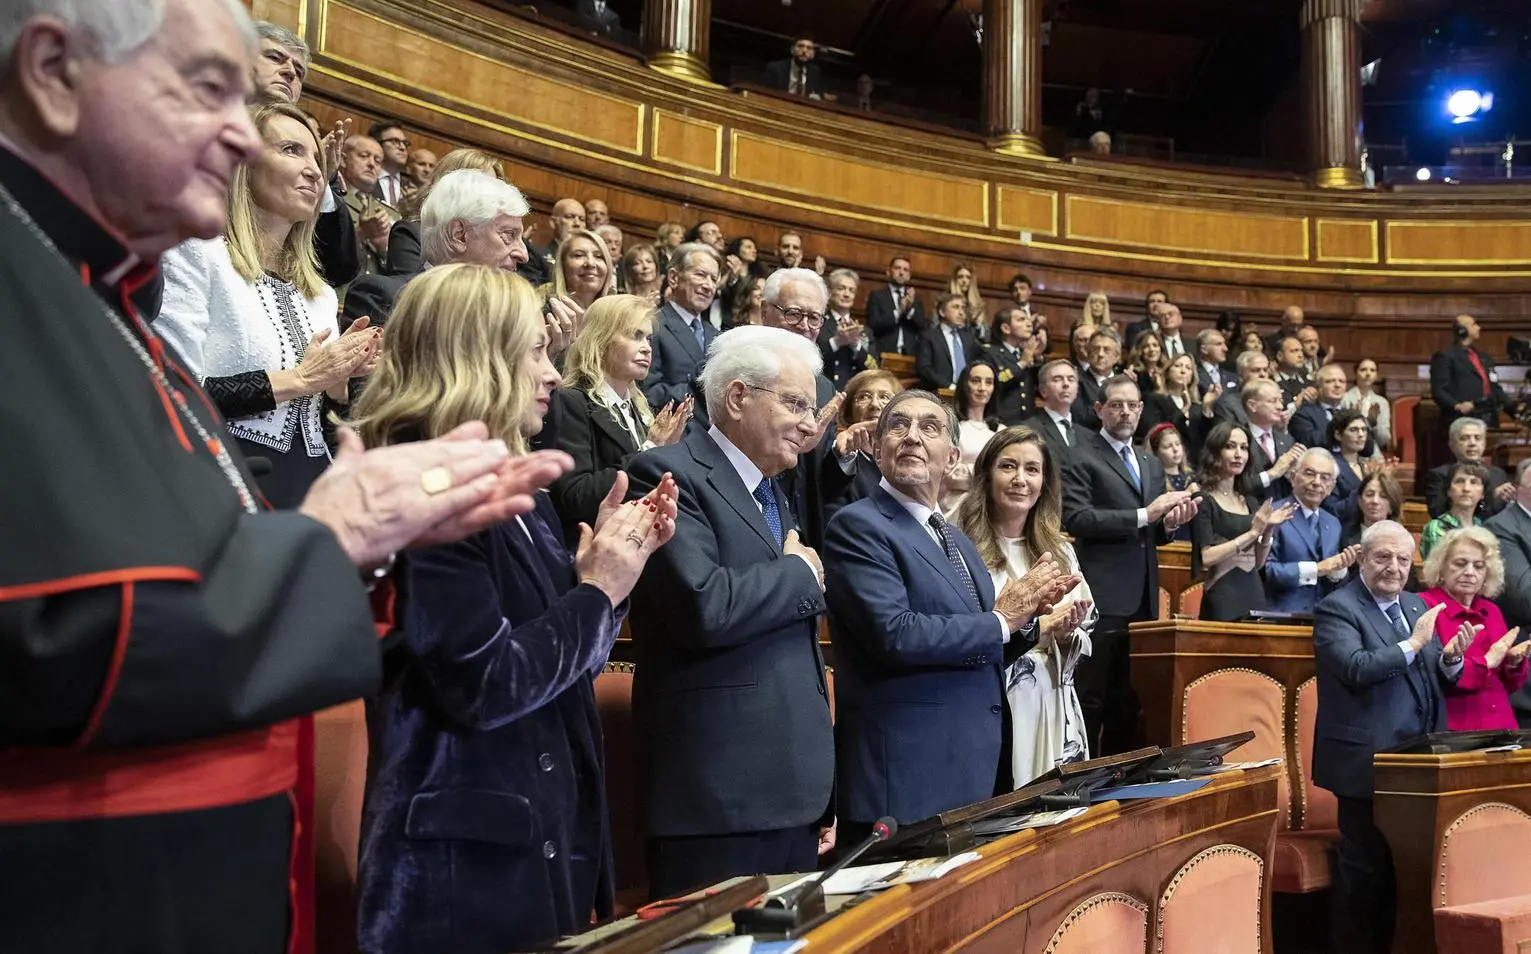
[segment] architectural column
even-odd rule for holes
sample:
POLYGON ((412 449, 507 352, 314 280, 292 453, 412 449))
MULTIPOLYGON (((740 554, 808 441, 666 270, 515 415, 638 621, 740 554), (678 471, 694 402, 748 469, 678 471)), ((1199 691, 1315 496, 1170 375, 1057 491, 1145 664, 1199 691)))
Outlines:
POLYGON ((681 78, 706 82, 710 77, 708 66, 711 0, 646 0, 642 25, 642 39, 649 66, 681 78))
POLYGON ((1367 0, 1305 0, 1301 13, 1303 67, 1308 161, 1316 185, 1327 188, 1361 188, 1364 183, 1360 167, 1359 140, 1361 113, 1361 84, 1359 54, 1359 16, 1367 0))
POLYGON ((1042 88, 1041 31, 1043 0, 983 0, 984 119, 990 147, 998 151, 1022 155, 1041 155, 1045 152, 1041 140, 1041 92, 1042 88))

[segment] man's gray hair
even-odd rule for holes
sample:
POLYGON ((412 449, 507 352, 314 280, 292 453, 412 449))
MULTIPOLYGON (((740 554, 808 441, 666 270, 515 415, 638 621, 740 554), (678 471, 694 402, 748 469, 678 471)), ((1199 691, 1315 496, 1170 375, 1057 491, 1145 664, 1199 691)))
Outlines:
POLYGON ((843 279, 849 279, 853 285, 859 286, 860 279, 859 275, 855 270, 847 268, 838 268, 830 272, 826 277, 827 283, 832 284, 837 281, 843 279))
POLYGON ((1449 441, 1455 442, 1463 431, 1469 428, 1477 428, 1487 430, 1485 423, 1480 418, 1464 416, 1453 420, 1448 430, 1449 441))
POLYGON ((875 430, 876 439, 880 441, 885 437, 890 427, 891 415, 899 405, 910 400, 919 399, 927 400, 940 406, 945 413, 948 437, 954 446, 958 441, 959 420, 955 408, 951 403, 943 401, 934 393, 919 389, 909 389, 896 394, 884 408, 878 419, 875 430))
POLYGON ((822 313, 828 305, 828 290, 822 278, 813 269, 799 268, 781 268, 769 275, 765 282, 762 292, 762 302, 774 304, 778 303, 784 287, 789 284, 798 284, 807 286, 818 296, 819 304, 816 310, 822 313))
POLYGON ((1517 466, 1515 473, 1517 485, 1524 483, 1525 476, 1528 470, 1531 470, 1531 456, 1521 460, 1517 466))
MULTIPOLYGON (((157 35, 164 22, 168 0, 6 0, 0 7, 0 74, 8 71, 16 42, 24 25, 35 17, 46 16, 55 18, 86 40, 94 54, 109 63, 121 62, 139 50, 157 35)), ((211 0, 223 4, 253 52, 256 45, 256 34, 248 12, 240 0, 211 0)))
POLYGON ((1246 408, 1246 412, 1252 400, 1256 400, 1263 394, 1273 393, 1279 397, 1282 393, 1281 387, 1268 379, 1254 379, 1245 383, 1240 389, 1239 393, 1241 405, 1246 408))
POLYGON ((1250 365, 1260 358, 1264 358, 1268 361, 1268 357, 1263 350, 1250 350, 1239 353, 1235 362, 1236 372, 1241 381, 1248 375, 1250 365))
POLYGON ((267 21, 259 21, 254 24, 257 39, 268 40, 275 43, 291 54, 307 70, 310 64, 311 52, 307 43, 293 31, 283 26, 267 21))
MULTIPOLYGON (((756 388, 772 388, 779 379, 784 361, 796 361, 808 367, 815 376, 822 372, 822 358, 817 345, 797 334, 783 329, 763 326, 740 326, 718 335, 708 349, 700 379, 710 420, 723 420, 723 406, 729 384, 736 380, 756 388)), ((816 395, 810 395, 810 400, 816 400, 816 395)))
POLYGON ((1311 458, 1315 458, 1326 462, 1330 467, 1334 474, 1338 475, 1338 465, 1332 453, 1327 449, 1320 447, 1313 447, 1306 450, 1299 462, 1299 468, 1311 458))
POLYGON ((711 258, 721 271, 724 266, 723 258, 713 246, 700 242, 688 242, 677 246, 672 252, 666 264, 666 271, 672 270, 683 272, 690 266, 691 256, 703 254, 711 258))
POLYGON ((1392 520, 1381 520, 1366 528, 1361 535, 1361 545, 1363 552, 1368 551, 1382 537, 1395 537, 1408 540, 1412 552, 1414 545, 1414 538, 1410 531, 1399 522, 1392 520))
POLYGON ((478 170, 461 169, 446 174, 435 181, 421 209, 421 248, 424 261, 436 266, 452 261, 452 252, 447 242, 447 234, 451 221, 461 221, 474 229, 503 214, 523 218, 531 211, 521 192, 511 184, 478 170))
POLYGON ((1196 337, 1198 352, 1205 350, 1208 342, 1215 335, 1223 337, 1226 344, 1226 337, 1223 332, 1216 328, 1206 328, 1199 332, 1196 337))

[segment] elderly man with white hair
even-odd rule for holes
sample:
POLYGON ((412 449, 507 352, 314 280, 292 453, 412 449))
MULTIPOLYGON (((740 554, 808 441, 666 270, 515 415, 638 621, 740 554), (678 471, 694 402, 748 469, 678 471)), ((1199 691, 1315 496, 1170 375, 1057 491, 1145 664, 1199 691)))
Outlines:
POLYGON ((240 453, 180 356, 152 331, 143 304, 160 255, 179 242, 221 234, 233 169, 257 156, 261 143, 245 107, 256 34, 238 0, 10 0, 0 8, 0 397, 7 419, 7 462, 0 473, 0 854, 0 947, 7 954, 146 951, 281 954, 295 924, 290 887, 305 882, 293 834, 304 821, 299 776, 305 715, 376 691, 381 667, 367 589, 386 586, 393 553, 411 544, 449 542, 532 509, 530 493, 568 466, 557 454, 516 459, 476 421, 440 440, 367 451, 345 430, 335 464, 315 482, 297 511, 265 512, 240 453))
POLYGON ((1313 768, 1315 783, 1337 795, 1340 842, 1338 858, 1339 929, 1354 931, 1335 949, 1360 952, 1390 951, 1395 904, 1394 877, 1388 844, 1373 822, 1373 755, 1421 734, 1447 729, 1445 694, 1463 672, 1463 655, 1473 639, 1470 629, 1443 646, 1435 637, 1435 622, 1443 607, 1428 609, 1421 597, 1405 591, 1415 547, 1411 533, 1398 523, 1387 519, 1371 525, 1362 536, 1358 578, 1323 599, 1316 608, 1313 636, 1318 689, 1313 768))
POLYGON ((1338 471, 1336 459, 1324 448, 1311 448, 1304 453, 1290 473, 1293 496, 1274 505, 1278 508, 1295 503, 1296 509, 1292 517, 1274 528, 1272 543, 1262 570, 1270 608, 1287 612, 1311 613, 1317 603, 1345 581, 1360 552, 1360 546, 1342 547, 1342 528, 1338 519, 1321 506, 1333 488, 1338 471))
POLYGON ((709 350, 701 379, 712 426, 693 425, 679 443, 643 452, 630 463, 631 495, 642 495, 671 473, 680 491, 673 544, 652 559, 632 595, 630 622, 638 655, 633 706, 645 743, 649 886, 656 898, 735 875, 813 870, 819 854, 832 846, 833 739, 817 631, 824 603, 820 555, 803 543, 779 480, 817 436, 815 381, 822 364, 815 344, 777 328, 743 326, 721 334, 709 350))

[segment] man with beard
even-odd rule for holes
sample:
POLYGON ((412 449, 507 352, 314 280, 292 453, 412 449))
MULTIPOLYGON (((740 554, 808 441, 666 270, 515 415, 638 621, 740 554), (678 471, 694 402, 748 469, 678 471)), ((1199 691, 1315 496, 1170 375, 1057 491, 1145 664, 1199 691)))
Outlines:
POLYGON ((772 88, 785 91, 791 95, 817 100, 821 99, 823 91, 819 65, 813 62, 816 50, 814 41, 807 38, 798 38, 793 43, 790 59, 774 61, 768 64, 766 70, 766 85, 772 88))

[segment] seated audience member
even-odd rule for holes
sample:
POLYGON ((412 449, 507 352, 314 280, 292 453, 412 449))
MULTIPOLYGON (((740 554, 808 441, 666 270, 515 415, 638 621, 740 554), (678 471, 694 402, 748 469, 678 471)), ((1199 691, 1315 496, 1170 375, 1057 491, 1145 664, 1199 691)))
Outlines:
POLYGON ((959 372, 980 353, 980 344, 968 326, 967 305, 961 297, 945 293, 936 300, 935 311, 938 323, 922 332, 918 341, 915 366, 916 377, 921 387, 934 392, 954 386, 959 372))
POLYGON ((1236 368, 1229 368, 1230 352, 1227 335, 1218 329, 1205 329, 1196 335, 1196 385, 1198 394, 1204 394, 1215 387, 1225 392, 1238 389, 1239 379, 1236 368))
POLYGON ((836 269, 827 276, 826 282, 829 294, 829 301, 824 323, 817 342, 824 362, 824 372, 839 390, 844 390, 851 379, 866 370, 877 368, 877 360, 871 349, 871 341, 864 326, 852 313, 860 278, 852 269, 836 269))
POLYGON ((619 473, 639 450, 676 443, 690 419, 692 397, 653 412, 638 385, 647 376, 652 355, 651 338, 656 310, 644 299, 629 295, 611 295, 592 303, 564 356, 564 381, 551 400, 558 420, 557 447, 573 457, 574 467, 550 487, 554 507, 561 518, 566 540, 578 544, 580 523, 595 525, 600 505, 617 482, 619 473))
POLYGON ((710 309, 721 274, 722 259, 710 245, 692 242, 676 247, 667 264, 667 300, 660 310, 653 337, 653 353, 650 373, 641 386, 650 405, 661 407, 683 400, 692 393, 692 382, 702 367, 707 350, 718 332, 704 317, 710 309))
POLYGON ((960 264, 954 267, 947 289, 948 294, 960 296, 967 306, 968 326, 983 345, 989 344, 989 326, 986 302, 979 290, 972 270, 969 266, 960 264))
MULTIPOLYGON (((456 263, 483 265, 516 272, 528 256, 522 230, 523 217, 531 211, 518 188, 489 174, 463 168, 438 177, 431 184, 421 210, 420 239, 423 263, 434 266, 456 263)), ((420 272, 391 276, 374 275, 362 277, 347 288, 343 311, 347 318, 367 317, 376 327, 383 327, 400 292, 420 272)), ((572 310, 566 316, 572 321, 572 310)))
POLYGON ((563 298, 571 300, 582 313, 601 297, 612 292, 614 285, 614 268, 605 244, 598 235, 587 230, 574 230, 567 235, 557 250, 551 283, 538 288, 538 292, 546 298, 563 298))
POLYGON ((1276 364, 1272 380, 1282 389, 1285 405, 1297 404, 1299 397, 1308 398, 1313 397, 1313 380, 1307 367, 1301 341, 1294 333, 1280 338, 1275 352, 1276 364))
POLYGON ((658 308, 663 279, 658 262, 658 253, 654 246, 640 243, 627 248, 622 257, 618 270, 618 286, 623 292, 645 298, 658 308))
POLYGON ((1235 368, 1239 383, 1236 388, 1224 391, 1215 401, 1213 408, 1215 417, 1220 420, 1226 420, 1243 425, 1250 424, 1244 407, 1242 390, 1249 381, 1257 379, 1268 380, 1270 376, 1270 361, 1263 351, 1257 349, 1243 352, 1235 360, 1235 368))
POLYGON ((1450 465, 1447 484, 1448 509, 1427 522, 1421 535, 1419 548, 1421 557, 1427 559, 1436 544, 1451 530, 1481 525, 1488 473, 1482 466, 1464 461, 1450 465))
MULTIPOLYGON (((855 425, 863 425, 863 429, 874 426, 883 409, 903 388, 897 376, 885 370, 870 369, 855 375, 845 386, 836 424, 840 433, 849 433, 855 425)), ((835 499, 826 503, 825 512, 826 525, 840 507, 871 495, 881 478, 870 443, 854 449, 855 460, 852 481, 835 499)))
POLYGON ((1497 424, 1502 410, 1521 406, 1508 398, 1501 385, 1492 357, 1477 346, 1481 331, 1472 315, 1461 314, 1453 320, 1454 343, 1432 356, 1430 367, 1430 395, 1440 411, 1442 426, 1448 428, 1463 416, 1491 425, 1497 424))
MULTIPOLYGON (((1186 353, 1169 361, 1161 377, 1161 384, 1157 389, 1144 395, 1144 410, 1139 425, 1139 435, 1146 436, 1148 431, 1162 423, 1172 424, 1179 433, 1185 447, 1192 450, 1199 448, 1205 434, 1215 422, 1210 398, 1198 403, 1195 388, 1195 372, 1193 359, 1186 353)), ((1148 334, 1139 341, 1153 340, 1148 334)))
POLYGON ((1278 499, 1291 495, 1291 484, 1287 477, 1307 448, 1293 440, 1283 427, 1282 390, 1273 382, 1262 379, 1251 379, 1240 389, 1251 445, 1251 460, 1243 481, 1243 489, 1263 499, 1278 499))
POLYGON ((1456 636, 1443 648, 1434 636, 1439 607, 1428 610, 1422 598, 1403 590, 1412 564, 1413 538, 1402 525, 1386 520, 1371 527, 1362 539, 1358 578, 1326 597, 1316 608, 1313 635, 1318 694, 1313 767, 1314 783, 1337 795, 1339 840, 1335 891, 1345 916, 1337 919, 1337 951, 1389 952, 1396 911, 1396 887, 1389 844, 1373 820, 1374 754, 1423 734, 1446 730, 1446 694, 1462 675, 1465 646, 1456 636))
POLYGON ((1033 412, 1036 389, 1036 365, 1039 352, 1031 318, 1012 305, 1007 304, 999 309, 994 318, 989 344, 983 353, 996 370, 995 414, 1003 425, 1015 425, 1025 420, 1033 412))
MULTIPOLYGON (((1164 421, 1148 430, 1146 445, 1151 453, 1159 460, 1165 476, 1164 492, 1189 490, 1195 492, 1199 487, 1195 481, 1195 473, 1189 464, 1186 446, 1174 425, 1164 421)), ((1176 529, 1170 537, 1171 541, 1189 541, 1191 537, 1191 526, 1183 526, 1176 529)))
POLYGON ((1088 137, 1088 148, 1090 153, 1100 155, 1109 155, 1112 151, 1112 142, 1111 135, 1103 130, 1097 130, 1088 137))
POLYGON ((1098 326, 1116 327, 1116 323, 1111 320, 1109 298, 1105 293, 1100 291, 1091 291, 1087 296, 1081 310, 1081 323, 1098 326))
POLYGON ((1274 532, 1291 518, 1297 506, 1289 501, 1275 508, 1270 501, 1238 491, 1238 482, 1251 460, 1248 432, 1241 426, 1223 421, 1211 430, 1201 452, 1196 482, 1206 491, 1192 525, 1192 579, 1204 578, 1200 618, 1215 621, 1235 621, 1268 604, 1267 592, 1261 574, 1270 553, 1274 532))
POLYGON ((1363 478, 1356 492, 1356 505, 1350 519, 1343 526, 1342 546, 1349 547, 1360 542, 1361 537, 1369 526, 1384 520, 1400 520, 1404 499, 1402 488, 1388 470, 1377 470, 1363 478))
POLYGON ((672 221, 666 221, 656 228, 655 248, 660 260, 667 261, 670 254, 681 244, 686 230, 680 223, 672 221))
POLYGON ((1321 448, 1311 448, 1302 455, 1292 473, 1293 498, 1282 502, 1284 507, 1297 506, 1288 521, 1277 527, 1263 571, 1270 608, 1287 612, 1311 613, 1318 602, 1345 582, 1360 553, 1360 547, 1343 547, 1341 526, 1338 519, 1321 506, 1333 486, 1337 466, 1333 456, 1321 448))
POLYGON ((462 169, 471 169, 490 175, 503 181, 505 177, 502 165, 497 159, 477 149, 466 148, 449 151, 435 166, 432 173, 418 190, 407 197, 400 207, 400 218, 392 227, 389 234, 387 259, 382 275, 409 277, 419 272, 425 265, 421 252, 420 220, 421 211, 433 184, 452 172, 462 169))
POLYGON ((623 253, 624 243, 624 236, 620 229, 614 225, 609 223, 593 227, 590 231, 594 232, 603 242, 607 250, 610 261, 614 264, 620 261, 623 253))
POLYGON ((1074 410, 1074 417, 1088 430, 1098 430, 1102 424, 1095 407, 1103 398, 1105 383, 1118 373, 1121 354, 1120 340, 1115 332, 1108 329, 1098 329, 1089 336, 1089 367, 1079 375, 1079 391, 1074 410))
POLYGON ((867 327, 875 337, 877 354, 892 353, 914 356, 919 335, 930 326, 919 298, 910 284, 911 266, 908 257, 895 256, 890 261, 887 271, 889 282, 883 289, 870 291, 865 306, 867 327))
POLYGON ((1064 474, 1064 526, 1073 538, 1080 565, 1102 616, 1094 633, 1092 657, 1080 666, 1076 680, 1093 753, 1112 754, 1132 748, 1137 736, 1137 706, 1131 686, 1127 631, 1130 621, 1156 618, 1158 609, 1158 545, 1167 542, 1176 529, 1194 519, 1198 505, 1188 492, 1160 492, 1165 482, 1157 460, 1131 446, 1142 405, 1136 383, 1123 375, 1108 379, 1095 409, 1101 424, 1100 431, 1080 430, 1064 474))
MULTIPOLYGON (((1061 475, 1056 454, 1039 434, 1027 427, 1011 427, 997 434, 978 457, 972 489, 960 506, 953 522, 973 541, 988 570, 996 593, 1023 577, 1044 554, 1049 554, 1065 573, 1079 575, 1078 560, 1062 532, 1061 475)), ((1017 789, 1056 766, 1090 758, 1083 715, 1072 676, 1079 660, 1091 653, 1090 633, 1096 620, 1090 587, 1082 581, 1039 620, 1038 643, 1006 665, 1005 684, 1012 725, 1010 776, 1017 789)))
POLYGON ((958 421, 954 442, 960 453, 958 462, 944 478, 941 488, 941 510, 950 518, 954 509, 972 485, 977 458, 999 428, 999 421, 990 413, 995 385, 994 367, 983 359, 971 361, 963 370, 956 388, 956 405, 958 421))
POLYGON ((1452 732, 1518 728, 1510 697, 1527 683, 1526 661, 1531 641, 1516 642, 1520 627, 1510 630, 1493 598, 1503 593, 1505 570, 1497 538, 1486 528, 1474 527, 1449 532, 1426 559, 1420 578, 1428 588, 1419 594, 1428 606, 1445 605, 1434 630, 1443 645, 1460 634, 1467 647, 1462 675, 1446 693, 1447 727, 1452 732))
POLYGON ((587 200, 583 203, 585 215, 585 224, 587 229, 596 230, 601 226, 611 223, 611 219, 609 207, 603 200, 593 198, 587 200))
POLYGON ((765 73, 765 85, 792 95, 817 100, 822 98, 824 90, 820 67, 813 62, 816 50, 814 40, 807 38, 798 38, 793 41, 790 58, 768 62, 765 73))
POLYGON ((1342 406, 1358 410, 1366 419, 1371 429, 1376 449, 1376 456, 1382 456, 1392 444, 1392 434, 1390 401, 1377 390, 1380 383, 1379 365, 1374 359, 1364 358, 1357 362, 1355 369, 1355 384, 1344 395, 1342 406))
POLYGON ((722 330, 726 330, 743 325, 758 325, 762 323, 763 292, 765 279, 755 276, 748 276, 734 285, 729 293, 729 311, 722 330))
POLYGON ((1165 360, 1184 354, 1190 354, 1193 349, 1181 336, 1183 318, 1179 306, 1171 302, 1166 302, 1159 309, 1159 333, 1165 360))
POLYGON ((1437 466, 1426 471, 1422 481, 1422 491, 1428 511, 1432 517, 1445 513, 1450 507, 1449 484, 1451 472, 1458 462, 1474 464, 1485 470, 1484 511, 1486 515, 1497 514, 1516 494, 1515 486, 1502 469, 1492 465, 1486 460, 1487 440, 1486 428, 1478 418, 1465 416, 1453 421, 1448 431, 1449 445, 1455 458, 1454 462, 1437 466))
POLYGON ((882 479, 874 495, 839 510, 828 530, 823 564, 836 651, 836 783, 840 836, 853 845, 884 815, 907 824, 1011 789, 1010 765, 1001 760, 1005 741, 1003 668, 1008 654, 1018 655, 1036 644, 1039 628, 1033 620, 1040 606, 1057 601, 1078 583, 1054 558, 1038 562, 1026 576, 995 593, 983 556, 966 536, 942 517, 937 508, 941 477, 955 465, 960 453, 951 438, 958 422, 954 411, 929 392, 911 390, 894 397, 878 420, 874 447, 882 479))
POLYGON ((1163 386, 1164 370, 1167 363, 1162 341, 1158 334, 1150 331, 1139 335, 1127 358, 1124 371, 1134 378, 1138 383, 1141 391, 1146 394, 1160 390, 1163 386))
POLYGON ((1078 431, 1084 426, 1073 418, 1078 389, 1078 378, 1074 363, 1065 359, 1054 359, 1044 364, 1038 371, 1038 390, 1042 405, 1022 421, 1042 435, 1058 452, 1059 459, 1066 465, 1068 451, 1078 443, 1078 431))
MULTIPOLYGON (((369 769, 358 863, 358 947, 368 953, 524 950, 578 930, 613 911, 612 856, 604 793, 602 743, 593 685, 613 646, 630 591, 649 558, 674 532, 674 487, 666 483, 643 501, 621 504, 627 482, 619 480, 574 557, 559 541, 557 517, 545 497, 528 513, 457 543, 409 550, 398 557, 397 643, 388 653, 388 684, 369 704, 369 769), (510 816, 521 826, 513 839, 505 837, 510 816)), ((388 352, 355 407, 354 421, 371 447, 442 437, 469 420, 481 420, 517 454, 524 453, 560 378, 549 357, 538 298, 523 278, 473 264, 432 268, 405 290, 388 331, 388 352)))
POLYGON ((342 145, 340 175, 346 187, 345 202, 354 224, 360 276, 382 273, 386 260, 390 231, 399 214, 395 208, 375 195, 383 159, 383 148, 371 137, 353 134, 342 145))
MULTIPOLYGON (((726 331, 712 344, 700 376, 711 428, 690 427, 678 443, 639 454, 629 465, 633 493, 645 493, 673 474, 680 504, 674 541, 655 555, 633 592, 630 622, 637 659, 633 706, 642 752, 650 892, 658 898, 737 875, 809 871, 832 846, 835 751, 816 618, 824 609, 823 573, 817 552, 803 545, 776 478, 797 465, 800 449, 816 435, 815 394, 820 361, 816 345, 780 328, 748 327, 726 331)), ((717 265, 710 248, 682 246, 674 255, 679 272, 691 257, 717 265)))
POLYGON ((318 273, 312 253, 316 211, 323 188, 318 127, 294 106, 273 104, 254 107, 250 116, 261 137, 261 151, 251 164, 236 167, 229 187, 227 224, 222 238, 184 241, 161 257, 165 296, 154 329, 171 344, 226 419, 227 428, 247 456, 268 458, 272 470, 259 481, 266 497, 277 509, 295 508, 332 459, 323 428, 327 406, 347 403, 349 379, 367 375, 380 350, 379 334, 363 319, 339 334, 335 294, 318 273))

